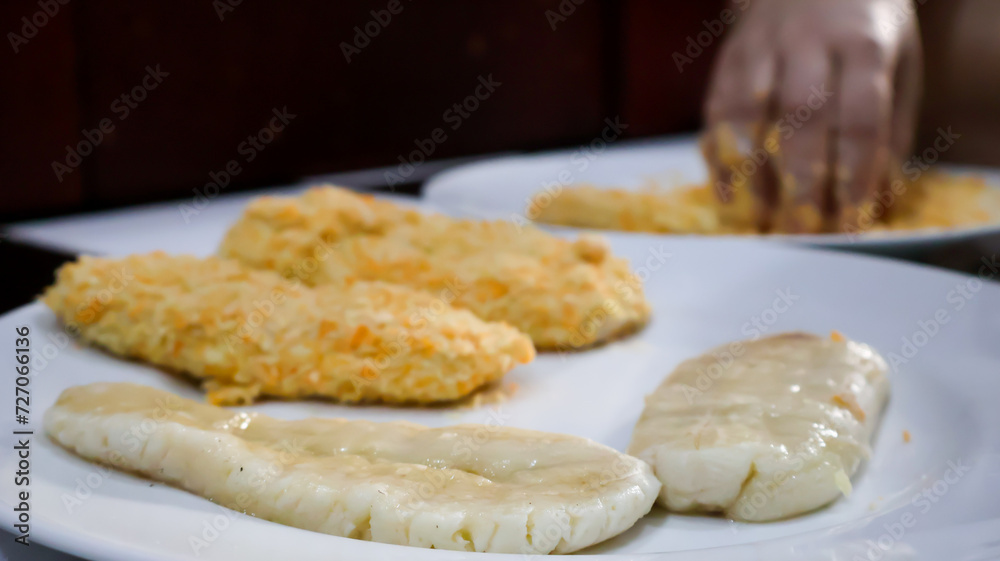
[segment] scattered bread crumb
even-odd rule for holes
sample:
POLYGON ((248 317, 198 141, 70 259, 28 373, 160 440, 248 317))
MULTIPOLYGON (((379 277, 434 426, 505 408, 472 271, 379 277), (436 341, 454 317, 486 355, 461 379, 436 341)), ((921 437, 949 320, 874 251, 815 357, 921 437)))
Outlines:
MULTIPOLYGON (((659 233, 712 234, 761 234, 756 217, 756 205, 749 189, 741 189, 742 184, 736 180, 724 203, 716 191, 716 181, 684 186, 677 179, 650 179, 639 190, 580 184, 568 186, 556 197, 541 203, 548 193, 540 193, 538 201, 533 198, 526 212, 536 222, 596 229, 659 233)), ((954 228, 1000 221, 1000 190, 994 189, 981 177, 936 173, 923 173, 917 181, 905 181, 889 212, 880 212, 875 201, 864 203, 862 212, 880 218, 862 229, 862 233, 902 230, 954 228)), ((734 146, 724 147, 736 139, 720 140, 720 158, 727 167, 738 168, 749 160, 734 146)))
POLYGON ((846 339, 845 338, 840 332, 836 330, 832 330, 830 334, 831 341, 832 340, 836 342, 842 342, 846 339))
POLYGON ((866 414, 859 406, 853 394, 846 393, 848 394, 836 394, 832 399, 833 403, 846 409, 851 412, 858 421, 864 422, 866 418, 866 414))
POLYGON ((902 433, 903 441, 908 444, 911 440, 911 433, 907 430, 903 430, 902 433))

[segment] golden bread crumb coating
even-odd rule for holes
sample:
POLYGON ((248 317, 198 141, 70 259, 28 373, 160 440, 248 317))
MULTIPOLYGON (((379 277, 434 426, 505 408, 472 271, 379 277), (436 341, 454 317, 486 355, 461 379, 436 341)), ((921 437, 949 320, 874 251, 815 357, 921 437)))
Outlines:
POLYGON ((327 397, 344 401, 433 402, 457 399, 502 376, 514 366, 534 359, 534 349, 528 337, 507 325, 484 322, 467 311, 454 309, 431 294, 380 282, 355 282, 312 288, 267 271, 252 271, 231 260, 169 255, 160 252, 117 259, 83 257, 58 269, 56 281, 43 295, 44 302, 84 340, 122 356, 137 358, 202 379, 210 401, 219 404, 247 403, 262 395, 286 398, 327 397))
MULTIPOLYGON (((639 191, 582 184, 565 188, 555 198, 544 192, 533 197, 526 211, 527 216, 538 223, 596 229, 641 232, 715 235, 760 234, 755 215, 756 207, 748 189, 735 189, 728 204, 720 202, 712 187, 708 184, 669 188, 650 183, 639 191)), ((895 180, 891 192, 882 193, 878 200, 862 205, 858 225, 843 230, 850 234, 927 229, 948 229, 1000 222, 1000 190, 991 187, 980 177, 927 172, 915 180, 895 180)))
POLYGON ((603 238, 585 235, 572 242, 531 227, 503 221, 475 221, 420 213, 383 200, 332 187, 311 188, 299 197, 262 197, 252 201, 224 239, 219 253, 255 268, 275 270, 310 285, 340 285, 358 280, 380 280, 425 290, 455 306, 467 309, 486 321, 505 321, 529 335, 538 349, 573 349, 593 345, 634 331, 648 321, 650 309, 639 280, 630 271, 627 261, 613 256, 603 238))

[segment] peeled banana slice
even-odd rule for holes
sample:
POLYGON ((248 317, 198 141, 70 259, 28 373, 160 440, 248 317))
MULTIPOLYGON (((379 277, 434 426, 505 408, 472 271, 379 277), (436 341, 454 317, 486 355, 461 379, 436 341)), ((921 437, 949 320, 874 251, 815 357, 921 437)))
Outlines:
POLYGON ((81 456, 175 485, 238 511, 283 524, 328 534, 393 544, 466 551, 517 553, 569 553, 622 533, 650 510, 660 486, 648 464, 583 438, 506 427, 468 424, 437 429, 404 422, 380 423, 334 419, 280 420, 208 406, 148 387, 122 383, 100 383, 66 389, 45 416, 45 430, 52 439, 81 456))
POLYGON ((762 521, 781 519, 816 509, 850 492, 850 477, 869 454, 869 441, 889 391, 886 363, 871 347, 836 336, 829 339, 803 333, 788 333, 752 341, 733 343, 682 363, 647 400, 628 452, 652 464, 662 486, 659 502, 674 512, 720 512, 735 520, 762 521))

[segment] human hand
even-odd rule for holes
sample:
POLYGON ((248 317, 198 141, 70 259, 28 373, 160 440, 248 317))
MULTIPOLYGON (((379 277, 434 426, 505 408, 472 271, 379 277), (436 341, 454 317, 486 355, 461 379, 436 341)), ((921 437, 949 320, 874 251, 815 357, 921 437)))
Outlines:
POLYGON ((878 190, 887 187, 891 173, 911 150, 922 83, 922 58, 916 17, 911 0, 756 0, 722 47, 714 68, 705 109, 706 127, 702 146, 708 164, 723 199, 744 189, 752 195, 755 218, 764 230, 798 233, 845 230, 855 226, 865 204, 871 201, 878 190))

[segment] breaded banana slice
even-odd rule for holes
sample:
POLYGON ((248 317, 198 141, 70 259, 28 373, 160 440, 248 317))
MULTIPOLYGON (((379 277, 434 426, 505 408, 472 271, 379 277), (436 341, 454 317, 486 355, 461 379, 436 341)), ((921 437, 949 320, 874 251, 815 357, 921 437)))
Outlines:
POLYGON ((456 306, 470 310, 486 321, 505 321, 529 335, 538 349, 568 349, 584 347, 627 334, 646 324, 650 311, 640 282, 631 274, 626 260, 613 257, 602 238, 582 237, 573 242, 555 237, 535 228, 502 221, 492 222, 460 220, 440 215, 428 215, 340 188, 313 188, 297 198, 262 197, 251 202, 238 222, 230 229, 218 252, 255 268, 272 269, 311 285, 340 284, 353 280, 382 280, 425 290, 456 306))
POLYGON ((784 518, 816 509, 850 492, 850 477, 869 454, 869 441, 889 391, 886 363, 871 347, 836 336, 830 339, 802 333, 791 333, 731 344, 682 363, 646 401, 646 406, 634 432, 629 452, 650 463, 663 484, 659 501, 670 510, 720 512, 736 520, 765 521, 784 518))
POLYGON ((303 287, 272 272, 249 270, 232 260, 167 255, 161 252, 118 259, 84 257, 59 269, 55 283, 42 296, 46 304, 83 339, 119 355, 137 358, 203 379, 211 403, 230 404, 253 401, 258 395, 297 398, 320 396, 346 401, 433 402, 460 398, 535 356, 529 337, 504 324, 484 322, 467 311, 454 309, 427 293, 377 282, 358 282, 318 288, 303 287))
POLYGON ((102 462, 183 488, 227 507, 262 519, 317 532, 384 543, 453 550, 514 553, 567 553, 598 543, 625 531, 650 510, 660 486, 648 464, 584 438, 504 427, 468 424, 434 429, 406 422, 379 423, 333 419, 278 420, 261 415, 234 412, 190 401, 149 387, 118 383, 102 383, 68 388, 45 414, 45 430, 54 441, 87 459, 102 462))

